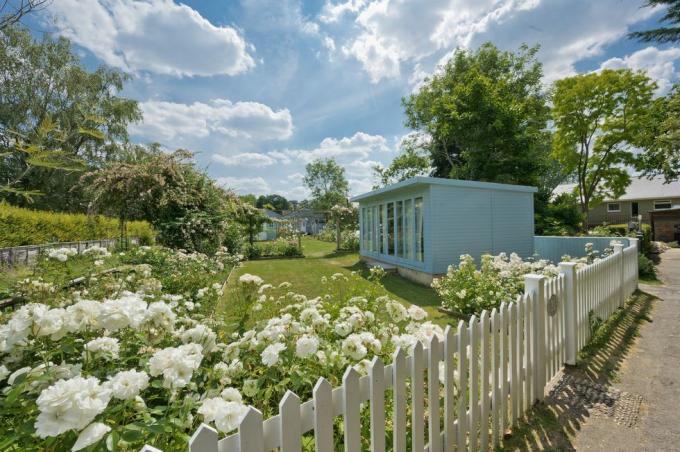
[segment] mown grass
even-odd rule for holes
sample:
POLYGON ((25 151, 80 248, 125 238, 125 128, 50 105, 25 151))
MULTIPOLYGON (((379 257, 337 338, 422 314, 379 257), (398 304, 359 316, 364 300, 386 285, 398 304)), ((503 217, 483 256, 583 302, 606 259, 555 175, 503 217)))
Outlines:
MULTIPOLYGON (((335 273, 349 274, 354 271, 362 277, 357 289, 376 287, 368 280, 369 270, 365 264, 359 260, 359 253, 342 251, 336 252, 334 243, 320 241, 309 237, 304 237, 302 243, 304 258, 291 258, 256 260, 245 262, 232 273, 224 295, 217 309, 226 314, 225 321, 235 321, 230 314, 230 304, 235 301, 234 291, 239 277, 246 272, 262 277, 267 283, 277 285, 286 281, 292 283, 292 291, 311 297, 324 295, 324 287, 320 282, 323 276, 329 277, 335 273)), ((382 280, 384 294, 406 304, 415 304, 426 310, 431 320, 441 325, 457 324, 458 319, 445 315, 437 310, 441 300, 433 289, 414 283, 395 274, 389 274, 382 280)))

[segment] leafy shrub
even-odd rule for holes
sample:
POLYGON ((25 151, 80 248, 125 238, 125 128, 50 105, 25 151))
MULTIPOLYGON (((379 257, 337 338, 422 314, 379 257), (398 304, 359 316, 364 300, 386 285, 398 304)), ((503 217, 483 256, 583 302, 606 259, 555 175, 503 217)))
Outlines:
MULTIPOLYGON (((252 302, 253 323, 240 334, 225 334, 222 320, 213 316, 227 267, 234 259, 227 255, 208 256, 165 249, 140 248, 126 254, 104 258, 128 261, 119 272, 84 280, 82 287, 52 290, 48 280, 31 279, 25 282, 36 290, 28 295, 29 303, 11 312, 0 312, 0 380, 4 386, 0 394, 0 442, 9 447, 24 444, 35 450, 68 450, 89 436, 94 450, 137 450, 147 443, 165 450, 186 450, 188 438, 202 422, 214 424, 222 435, 235 430, 249 404, 257 407, 267 417, 278 412, 278 402, 288 389, 307 400, 318 377, 322 376, 338 386, 348 365, 365 375, 372 356, 389 361, 398 346, 408 351, 418 342, 427 344, 435 336, 443 339, 442 328, 426 321, 427 313, 416 306, 406 307, 387 297, 359 289, 360 275, 333 274, 321 280, 325 295, 312 299, 293 292, 290 282, 274 287, 253 275, 242 275, 237 283, 238 298, 252 302), (189 278, 191 285, 167 287, 176 272, 183 277, 196 272, 213 283, 203 287, 204 280, 189 278)), ((68 260, 51 259, 53 265, 67 265, 68 260)), ((42 276, 47 277, 60 269, 55 267, 42 276)), ((341 428, 334 431, 341 438, 341 428)))
MULTIPOLYGON (((7 247, 58 242, 79 241, 112 238, 118 237, 120 233, 118 219, 101 216, 90 216, 82 214, 71 214, 37 211, 11 206, 5 203, 0 203, 0 247, 7 247)), ((139 237, 144 244, 149 244, 153 242, 155 235, 153 228, 145 221, 133 221, 128 223, 128 236, 133 237, 139 237)))
POLYGON ((486 255, 482 256, 481 266, 478 270, 471 255, 462 255, 458 266, 453 265, 449 266, 447 273, 444 277, 435 280, 432 285, 442 299, 442 307, 462 315, 478 314, 482 311, 499 307, 502 302, 514 302, 519 294, 524 291, 524 275, 530 273, 536 273, 548 275, 557 275, 558 269, 545 260, 534 262, 523 261, 515 252, 508 257, 504 252, 496 256, 486 255))
POLYGON ((224 231, 224 236, 222 244, 225 246, 230 253, 237 254, 242 252, 246 236, 243 226, 236 222, 229 222, 224 231))
POLYGON ((583 220, 583 216, 577 198, 572 194, 566 193, 559 195, 552 200, 550 200, 551 193, 541 191, 535 195, 535 227, 537 235, 558 236, 576 235, 580 230, 583 220))
POLYGON ((256 242, 251 245, 246 243, 244 246, 244 254, 250 259, 255 259, 261 257, 289 257, 302 256, 297 240, 288 240, 280 238, 272 241, 256 242))
MULTIPOLYGON (((359 250, 359 231, 355 230, 343 230, 341 233, 341 240, 340 247, 342 250, 353 251, 359 250)), ((335 243, 336 241, 336 229, 331 226, 324 228, 324 230, 315 237, 320 240, 335 243)))
POLYGON ((638 263, 639 277, 642 279, 652 280, 656 280, 657 278, 656 268, 652 260, 647 257, 643 254, 639 252, 638 259, 638 263))

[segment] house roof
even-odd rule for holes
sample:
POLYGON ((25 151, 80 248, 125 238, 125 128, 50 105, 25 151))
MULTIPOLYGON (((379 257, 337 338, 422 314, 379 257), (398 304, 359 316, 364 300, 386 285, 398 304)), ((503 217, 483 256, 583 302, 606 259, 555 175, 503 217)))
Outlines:
MULTIPOLYGON (((622 201, 635 200, 666 199, 680 197, 680 182, 673 182, 665 185, 663 178, 648 179, 635 176, 632 179, 631 184, 626 188, 626 193, 616 200, 622 201)), ((563 184, 558 186, 553 192, 554 195, 573 192, 577 184, 563 184)), ((605 201, 616 201, 613 199, 605 199, 605 201)))
POLYGON ((438 185, 456 187, 485 189, 533 193, 537 191, 537 187, 474 181, 418 176, 362 194, 356 196, 350 199, 353 203, 387 193, 392 191, 409 187, 433 185, 438 185))
POLYGON ((262 210, 265 215, 266 216, 273 219, 281 219, 282 217, 282 215, 277 212, 264 208, 266 209, 262 209, 262 210))
POLYGON ((283 217, 284 219, 299 218, 315 219, 319 220, 321 219, 325 219, 325 214, 322 212, 313 211, 312 209, 299 209, 301 210, 292 211, 284 214, 283 217))

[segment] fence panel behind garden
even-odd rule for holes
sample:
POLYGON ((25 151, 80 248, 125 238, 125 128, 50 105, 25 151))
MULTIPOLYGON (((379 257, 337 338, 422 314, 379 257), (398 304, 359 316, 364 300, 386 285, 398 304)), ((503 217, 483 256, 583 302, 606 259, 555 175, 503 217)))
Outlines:
POLYGON ((385 363, 374 357, 366 376, 351 367, 346 370, 341 387, 333 388, 327 379, 319 378, 313 390, 313 399, 302 403, 297 395, 288 391, 281 401, 279 414, 265 420, 257 409, 250 407, 236 434, 219 439, 216 429, 204 424, 192 436, 188 449, 193 452, 258 452, 278 449, 284 452, 301 451, 302 444, 311 445, 318 451, 329 451, 343 448, 348 451, 372 450, 419 451, 486 450, 498 446, 505 430, 516 424, 536 401, 542 400, 548 383, 558 374, 565 362, 575 363, 575 355, 587 342, 590 336, 590 322, 595 316, 606 320, 637 287, 637 249, 634 241, 629 247, 616 246, 614 254, 577 270, 575 264, 560 264, 561 275, 553 278, 535 275, 526 275, 525 292, 513 303, 504 303, 498 308, 446 329, 443 340, 434 335, 427 346, 418 341, 411 351, 397 350, 391 363, 385 363))
MULTIPOLYGON (((99 246, 107 248, 115 247, 121 238, 111 238, 109 239, 100 239, 83 241, 50 243, 38 245, 28 245, 5 248, 0 248, 0 267, 5 266, 10 267, 18 265, 28 265, 33 264, 41 253, 49 250, 61 248, 66 248, 75 250, 79 253, 93 246, 99 246)), ((131 237, 127 239, 130 244, 139 244, 139 238, 135 237, 131 237)))

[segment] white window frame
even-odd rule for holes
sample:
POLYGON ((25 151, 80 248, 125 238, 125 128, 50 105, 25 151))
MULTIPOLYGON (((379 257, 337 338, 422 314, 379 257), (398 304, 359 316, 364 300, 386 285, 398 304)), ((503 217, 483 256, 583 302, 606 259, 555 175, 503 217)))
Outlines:
POLYGON ((672 207, 672 203, 670 199, 666 200, 654 200, 653 203, 653 210, 657 211, 658 210, 670 210, 672 207), (657 204, 668 204, 668 207, 659 208, 658 209, 657 204))
POLYGON ((607 203, 607 212, 610 213, 620 213, 621 211, 621 205, 619 202, 616 202, 612 203, 607 203), (617 208, 615 209, 611 209, 611 206, 617 206, 617 208))

